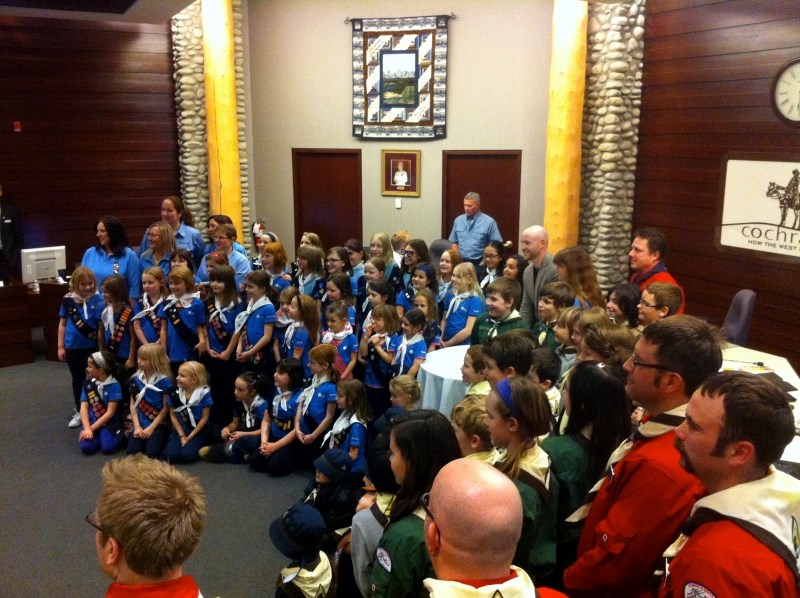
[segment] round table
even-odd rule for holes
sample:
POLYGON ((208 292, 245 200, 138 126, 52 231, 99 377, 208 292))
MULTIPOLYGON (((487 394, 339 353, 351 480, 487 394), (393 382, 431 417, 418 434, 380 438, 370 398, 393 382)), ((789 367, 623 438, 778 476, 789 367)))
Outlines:
POLYGON ((452 409, 464 396, 467 386, 462 382, 460 369, 463 364, 464 356, 469 347, 467 344, 437 350, 427 354, 425 362, 421 365, 418 375, 418 380, 422 389, 422 408, 438 410, 449 419, 452 409))

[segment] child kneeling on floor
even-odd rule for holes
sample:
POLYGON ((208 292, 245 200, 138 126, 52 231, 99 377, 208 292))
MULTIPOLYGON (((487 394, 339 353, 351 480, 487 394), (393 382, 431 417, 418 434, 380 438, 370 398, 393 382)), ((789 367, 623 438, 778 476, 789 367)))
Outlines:
POLYGON ((113 354, 104 350, 92 353, 87 360, 87 377, 83 384, 80 406, 80 414, 82 426, 79 436, 79 446, 84 454, 92 454, 100 450, 105 454, 112 454, 121 447, 123 437, 121 425, 117 412, 119 402, 122 398, 122 388, 113 375, 116 364, 113 354))

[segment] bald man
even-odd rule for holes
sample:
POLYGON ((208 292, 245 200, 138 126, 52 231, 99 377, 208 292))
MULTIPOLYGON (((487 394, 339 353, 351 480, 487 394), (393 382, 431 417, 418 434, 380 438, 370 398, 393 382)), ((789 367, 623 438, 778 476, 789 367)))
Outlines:
POLYGON ((541 226, 536 225, 529 227, 523 231, 520 241, 520 251, 529 264, 523 273, 523 296, 520 308, 520 314, 531 329, 538 320, 537 308, 540 294, 543 287, 548 283, 558 280, 557 273, 553 260, 552 254, 548 252, 549 237, 547 231, 541 226))
POLYGON ((423 582, 431 597, 452 596, 489 597, 501 594, 504 598, 535 596, 535 589, 532 581, 523 570, 511 565, 522 526, 522 506, 519 492, 508 478, 490 465, 473 459, 462 458, 454 461, 442 468, 436 477, 429 495, 423 497, 426 513, 424 532, 426 546, 438 579, 427 579, 423 582))

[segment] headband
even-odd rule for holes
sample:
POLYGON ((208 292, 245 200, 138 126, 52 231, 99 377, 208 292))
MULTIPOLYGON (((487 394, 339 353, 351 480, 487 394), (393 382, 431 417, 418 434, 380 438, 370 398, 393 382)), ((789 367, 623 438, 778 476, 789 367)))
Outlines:
POLYGON ((510 383, 508 377, 499 382, 496 386, 496 391, 509 411, 513 413, 513 406, 512 393, 510 383))
POLYGON ((106 371, 111 370, 108 364, 100 351, 96 352, 92 353, 91 357, 97 366, 106 371))

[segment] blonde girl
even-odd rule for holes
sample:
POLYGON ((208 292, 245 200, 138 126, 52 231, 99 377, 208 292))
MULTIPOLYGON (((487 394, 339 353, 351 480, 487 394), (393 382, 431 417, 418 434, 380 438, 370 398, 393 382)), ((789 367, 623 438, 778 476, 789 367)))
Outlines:
POLYGON ((159 266, 151 266, 142 272, 142 297, 138 299, 134 307, 133 327, 137 341, 142 345, 159 341, 162 322, 157 313, 159 307, 168 295, 165 273, 159 266))
POLYGON ((427 324, 425 332, 423 336, 428 344, 428 351, 434 350, 440 346, 441 338, 441 331, 439 321, 439 313, 437 307, 437 303, 434 294, 430 289, 426 288, 421 290, 414 298, 413 307, 419 309, 425 313, 427 324))
POLYGON ((306 466, 311 468, 314 460, 323 453, 323 437, 334 421, 337 392, 336 385, 339 380, 339 373, 335 366, 337 351, 330 345, 323 344, 315 347, 309 352, 309 367, 313 375, 311 383, 301 394, 298 400, 298 408, 295 417, 295 429, 300 445, 300 460, 306 466))
POLYGON ((60 305, 57 348, 59 360, 67 363, 71 376, 74 405, 74 413, 68 424, 69 428, 78 428, 81 424, 80 413, 80 403, 87 359, 98 350, 98 336, 97 331, 103 308, 103 300, 97 289, 97 279, 89 267, 77 266, 70 280, 70 291, 63 297, 60 305))
POLYGON ((390 283, 396 294, 401 288, 401 284, 402 276, 401 269, 394 259, 394 254, 389 235, 384 232, 374 234, 370 242, 370 256, 375 257, 382 258, 384 265, 384 276, 386 281, 390 283))
POLYGON ((544 390, 538 385, 523 376, 513 376, 499 381, 494 389, 488 395, 486 405, 486 422, 495 451, 495 466, 514 482, 520 493, 523 505, 523 522, 522 533, 513 562, 532 576, 541 576, 552 571, 555 561, 557 501, 550 498, 550 460, 547 454, 539 447, 537 437, 548 433, 550 428, 551 412, 544 390))
POLYGON ((212 403, 211 390, 207 386, 207 373, 205 367, 197 361, 187 361, 179 366, 176 381, 178 391, 169 397, 170 418, 173 426, 161 457, 171 463, 186 463, 199 460, 199 449, 208 444, 211 437, 209 422, 212 403))
POLYGON ((234 332, 240 335, 235 359, 242 364, 242 371, 254 371, 271 379, 275 370, 275 364, 274 351, 272 346, 275 317, 275 308, 269 297, 274 291, 271 286, 269 275, 262 270, 250 272, 245 279, 245 293, 248 301, 245 310, 236 317, 234 332))
POLYGON ((298 248, 296 261, 297 265, 297 286, 301 294, 310 296, 316 300, 320 300, 325 291, 325 279, 323 263, 324 259, 324 255, 321 249, 312 245, 302 245, 298 248))
POLYGON ((453 290, 455 294, 448 306, 441 323, 442 335, 441 347, 446 347, 464 344, 469 344, 471 332, 477 317, 483 313, 485 308, 482 293, 478 284, 475 269, 471 262, 462 262, 454 268, 452 279, 453 290))
POLYGON ((166 326, 161 325, 160 342, 165 348, 170 361, 173 374, 177 374, 178 366, 199 353, 205 353, 207 346, 206 321, 205 306, 199 298, 199 294, 194 291, 195 285, 193 273, 187 267, 173 266, 168 277, 171 293, 157 311, 158 316, 166 322, 166 326))
POLYGON ((444 313, 450 301, 455 295, 452 288, 452 277, 455 267, 461 263, 461 256, 457 249, 448 249, 442 253, 439 263, 438 274, 437 273, 438 283, 437 306, 440 313, 444 313))
POLYGON ((363 383, 358 380, 341 380, 337 385, 337 406, 341 413, 326 436, 329 440, 326 448, 339 448, 347 452, 353 460, 352 473, 359 474, 359 480, 364 471, 367 424, 371 418, 368 401, 363 383))
POLYGON ((161 455, 170 430, 167 425, 168 403, 169 394, 173 387, 170 365, 163 347, 157 343, 142 344, 137 353, 138 369, 130 380, 130 408, 134 429, 128 441, 127 450, 128 455, 143 453, 150 458, 157 458, 161 455))
POLYGON ((389 382, 391 378, 391 364, 400 342, 400 338, 397 333, 400 327, 400 320, 394 307, 386 304, 379 304, 372 309, 372 324, 362 337, 359 347, 360 358, 365 365, 364 378, 367 396, 372 414, 376 418, 382 415, 390 406, 389 395, 389 382))
POLYGON ((79 434, 79 447, 84 454, 91 454, 100 450, 105 454, 112 454, 120 448, 123 436, 120 422, 117 412, 119 403, 122 399, 122 388, 113 375, 116 364, 113 353, 102 350, 93 353, 86 361, 86 378, 83 384, 80 408, 80 416, 82 428, 79 434))
POLYGON ((320 316, 318 304, 310 297, 306 295, 298 295, 291 300, 288 313, 292 319, 292 323, 287 329, 284 340, 284 349, 281 354, 285 357, 291 357, 300 361, 306 371, 306 377, 310 378, 313 374, 309 365, 309 354, 311 349, 319 343, 320 316))
POLYGON ((419 384, 416 379, 408 375, 400 375, 390 381, 389 386, 391 405, 396 408, 400 408, 406 411, 414 410, 418 406, 421 396, 421 390, 419 384))

